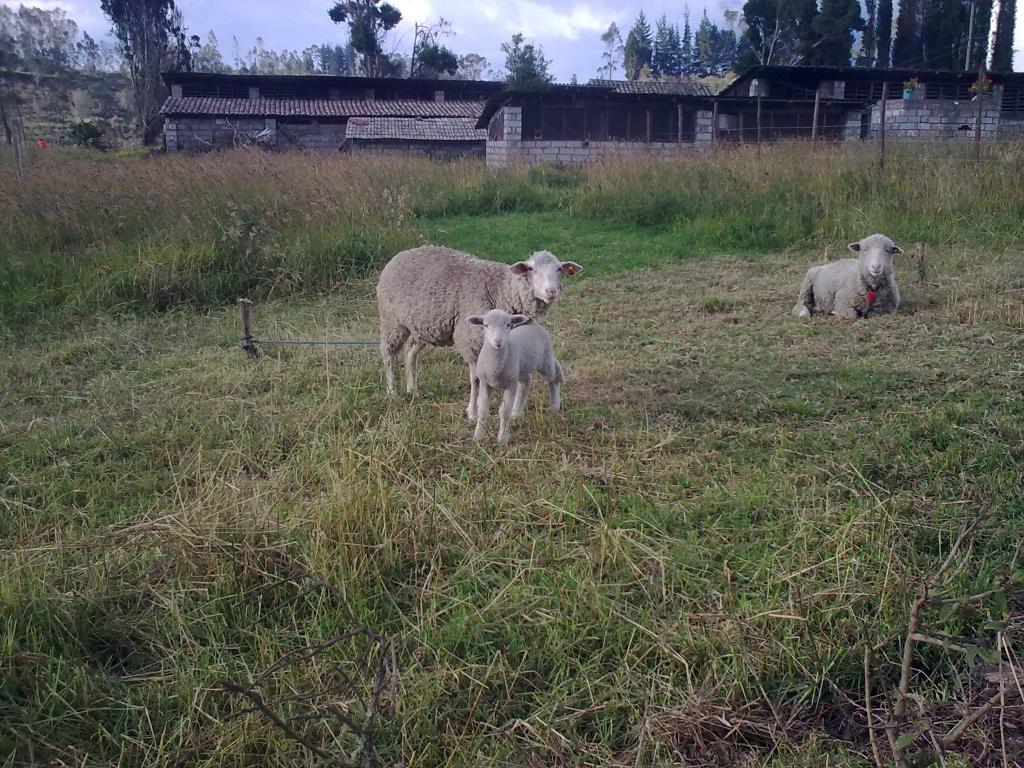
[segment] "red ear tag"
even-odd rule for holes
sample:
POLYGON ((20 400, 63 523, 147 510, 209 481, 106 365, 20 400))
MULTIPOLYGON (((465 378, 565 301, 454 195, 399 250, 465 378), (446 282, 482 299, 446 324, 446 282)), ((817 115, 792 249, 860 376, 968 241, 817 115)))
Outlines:
POLYGON ((866 299, 868 304, 870 305, 874 303, 877 297, 877 291, 868 291, 866 295, 866 299))

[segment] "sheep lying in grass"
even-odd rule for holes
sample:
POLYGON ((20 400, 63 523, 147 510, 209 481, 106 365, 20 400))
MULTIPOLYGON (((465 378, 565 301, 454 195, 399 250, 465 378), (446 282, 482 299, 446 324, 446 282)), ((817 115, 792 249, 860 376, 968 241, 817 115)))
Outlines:
POLYGON ((477 422, 474 439, 480 441, 484 436, 489 414, 491 393, 495 388, 503 393, 499 413, 498 443, 508 444, 510 421, 522 415, 526 405, 532 373, 538 372, 546 379, 549 389, 549 409, 555 411, 560 409, 560 387, 564 380, 563 369, 553 353, 550 333, 521 313, 512 315, 498 308, 481 315, 467 317, 467 324, 483 328, 483 345, 476 362, 476 374, 479 379, 477 422))
POLYGON ((799 300, 791 312, 796 317, 807 318, 814 314, 833 314, 844 319, 855 319, 873 313, 895 313, 899 305, 900 296, 893 272, 893 255, 903 253, 902 249, 884 234, 874 234, 860 241, 849 244, 848 248, 859 256, 855 259, 845 259, 811 268, 807 272, 800 289, 799 300))
POLYGON ((577 275, 583 268, 575 262, 563 262, 547 251, 534 253, 528 260, 509 265, 479 259, 469 254, 438 246, 422 246, 397 254, 383 269, 377 287, 380 322, 380 342, 388 395, 395 395, 394 363, 399 351, 408 342, 406 358, 406 381, 408 394, 416 395, 419 355, 426 346, 455 346, 469 367, 471 389, 467 415, 471 422, 475 417, 478 381, 473 369, 484 338, 478 328, 462 321, 465 317, 497 309, 534 318, 543 318, 561 294, 561 275, 577 275))

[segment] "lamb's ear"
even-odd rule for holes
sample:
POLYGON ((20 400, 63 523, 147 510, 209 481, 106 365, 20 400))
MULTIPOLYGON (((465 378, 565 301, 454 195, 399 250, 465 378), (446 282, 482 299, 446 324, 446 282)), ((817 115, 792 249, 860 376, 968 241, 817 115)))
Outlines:
POLYGON ((510 269, 516 276, 523 276, 529 273, 532 269, 531 265, 527 262, 518 262, 511 265, 510 269))
POLYGON ((858 242, 853 242, 848 245, 849 250, 856 253, 859 253, 861 249, 861 244, 858 240, 858 242))
POLYGON ((512 328, 517 327, 531 322, 531 318, 524 315, 516 314, 517 315, 512 315, 511 320, 512 328))
POLYGON ((897 254, 903 254, 904 252, 902 248, 897 245, 894 244, 892 248, 892 252, 894 255, 897 254))
POLYGON ((560 263, 560 271, 567 276, 574 276, 583 270, 583 268, 580 264, 570 261, 560 263))
POLYGON ((478 315, 476 316, 470 316, 466 318, 467 322, 474 325, 481 326, 484 324, 484 318, 478 315))

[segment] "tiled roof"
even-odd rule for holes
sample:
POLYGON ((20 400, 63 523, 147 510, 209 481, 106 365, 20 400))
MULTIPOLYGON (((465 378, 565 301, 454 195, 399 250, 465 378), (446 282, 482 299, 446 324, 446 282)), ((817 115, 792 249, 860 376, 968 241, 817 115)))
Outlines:
POLYGON ((486 141, 488 131, 475 129, 476 118, 404 118, 352 117, 347 124, 346 137, 355 140, 419 140, 442 141, 486 141))
POLYGON ((639 80, 635 81, 623 80, 591 79, 587 85, 612 88, 614 92, 626 94, 654 94, 700 96, 713 96, 711 90, 705 85, 692 79, 680 80, 639 80))
POLYGON ((350 117, 354 116, 441 117, 477 118, 484 107, 483 102, 470 101, 356 100, 300 99, 241 99, 198 97, 168 97, 161 110, 166 115, 240 116, 261 117, 350 117))

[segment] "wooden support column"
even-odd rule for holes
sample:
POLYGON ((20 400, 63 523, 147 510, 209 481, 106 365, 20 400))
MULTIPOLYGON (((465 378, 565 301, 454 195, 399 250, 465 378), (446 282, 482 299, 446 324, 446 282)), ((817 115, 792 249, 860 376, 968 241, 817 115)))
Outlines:
POLYGON ((978 72, 978 77, 976 83, 976 92, 977 106, 975 136, 975 156, 976 164, 980 164, 981 156, 981 138, 983 114, 985 65, 984 57, 979 61, 978 72))
POLYGON ((653 127, 653 122, 652 111, 648 108, 646 111, 646 140, 647 144, 652 142, 653 127))
POLYGON ((820 113, 821 97, 821 86, 820 83, 816 90, 813 114, 812 133, 811 135, 812 141, 816 141, 818 137, 820 113))
POLYGON ((756 104, 756 139, 758 144, 760 144, 762 139, 762 98, 758 96, 756 104))
POLYGON ((683 140, 683 108, 681 104, 677 106, 677 142, 682 144, 683 140))
POLYGON ((719 104, 717 99, 713 100, 712 123, 712 147, 717 146, 719 139, 719 104))
POLYGON ((889 91, 889 82, 883 82, 880 106, 880 171, 884 172, 885 160, 886 136, 886 109, 889 91))

